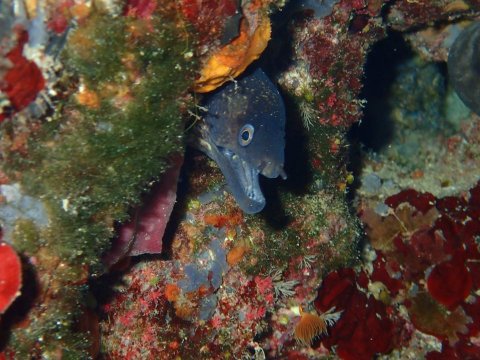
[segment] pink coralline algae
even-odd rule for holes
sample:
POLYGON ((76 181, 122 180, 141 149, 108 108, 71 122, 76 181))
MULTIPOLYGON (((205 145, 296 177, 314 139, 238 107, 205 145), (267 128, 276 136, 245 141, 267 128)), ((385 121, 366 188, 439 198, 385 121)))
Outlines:
POLYGON ((69 25, 71 18, 71 14, 70 10, 72 9, 75 4, 75 2, 71 0, 66 0, 62 1, 59 1, 53 9, 52 15, 47 24, 48 29, 52 30, 55 34, 63 34, 67 29, 69 25))
POLYGON ((148 358, 169 359, 176 357, 191 358, 198 354, 199 348, 205 358, 219 359, 224 357, 224 346, 231 347, 233 353, 240 354, 248 347, 253 334, 264 326, 264 318, 274 302, 274 290, 271 278, 258 276, 250 279, 226 264, 226 252, 219 240, 213 239, 205 250, 198 254, 195 260, 184 265, 178 262, 163 261, 139 264, 132 269, 126 279, 125 290, 116 293, 112 302, 106 305, 104 309, 109 319, 109 324, 105 324, 109 347, 106 352, 113 358, 141 358, 142 354, 148 358), (116 336, 117 331, 122 331, 123 337, 116 336))
POLYGON ((157 6, 156 0, 131 0, 126 2, 125 13, 128 16, 135 16, 139 18, 146 19, 150 19, 157 6))
POLYGON ((378 9, 370 9, 364 1, 341 1, 334 7, 331 15, 319 21, 310 21, 303 31, 298 31, 297 37, 301 45, 298 49, 298 60, 307 63, 311 78, 318 82, 313 91, 317 109, 321 115, 319 123, 334 126, 347 127, 360 119, 361 110, 358 102, 351 100, 357 98, 362 87, 363 68, 357 65, 366 57, 367 51, 372 41, 383 36, 383 32, 376 17, 378 9), (368 31, 362 30, 368 27, 368 31), (337 26, 342 23, 342 27, 337 26), (361 23, 358 19, 362 19, 361 23))
MULTIPOLYGON (((477 359, 480 355, 480 349, 478 345, 480 306, 478 291, 480 287, 480 253, 478 243, 480 232, 480 182, 473 189, 457 197, 450 196, 438 199, 430 194, 407 189, 386 199, 385 204, 389 206, 386 214, 382 216, 369 209, 362 210, 361 215, 377 258, 374 262, 371 274, 365 274, 364 282, 371 291, 372 284, 382 284, 389 293, 376 296, 386 304, 397 304, 387 312, 392 320, 401 318, 397 308, 403 305, 409 313, 408 318, 402 318, 404 322, 418 331, 437 337, 442 343, 442 351, 432 351, 427 355, 427 359, 477 359)), ((359 290, 355 287, 350 291, 339 289, 341 283, 346 290, 352 288, 351 283, 361 284, 360 277, 356 278, 351 273, 347 276, 343 271, 335 275, 329 275, 322 286, 317 302, 319 306, 330 299, 325 306, 332 304, 343 307, 345 302, 349 300, 349 307, 353 307, 354 297, 360 297, 355 301, 364 307, 365 299, 356 294, 359 290), (329 278, 334 276, 340 278, 339 284, 328 290, 329 278), (344 293, 343 301, 336 298, 344 293)), ((327 344, 338 343, 338 353, 341 354, 342 344, 339 338, 335 337, 339 331, 335 326, 327 344)), ((398 344, 407 344, 409 340, 406 330, 408 326, 399 329, 397 324, 397 334, 402 333, 398 344)), ((336 326, 340 326, 345 322, 353 322, 346 313, 336 326)), ((354 335, 350 332, 352 343, 359 334, 354 335)), ((380 308, 388 309, 388 306, 380 304, 380 308)), ((393 333, 388 339, 394 339, 393 333)))
POLYGON ((212 45, 214 42, 219 40, 224 30, 226 19, 233 17, 237 11, 238 3, 233 0, 222 0, 218 1, 204 0, 181 0, 181 10, 183 15, 194 27, 197 33, 200 42, 206 50, 208 45, 212 45))

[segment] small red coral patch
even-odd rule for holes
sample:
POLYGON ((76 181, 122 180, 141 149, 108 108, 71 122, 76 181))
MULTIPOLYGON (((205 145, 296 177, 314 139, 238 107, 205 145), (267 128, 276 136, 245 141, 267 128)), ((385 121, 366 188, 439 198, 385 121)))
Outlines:
POLYGON ((14 112, 20 111, 32 102, 36 97, 39 91, 43 89, 45 85, 45 81, 40 70, 36 64, 23 56, 23 47, 28 39, 28 33, 24 30, 20 30, 18 36, 18 44, 11 50, 7 53, 6 57, 11 64, 0 83, 0 90, 6 94, 10 102, 14 112))
POLYGON ((19 292, 22 280, 22 275, 20 259, 12 247, 5 243, 0 243, 0 314, 3 314, 6 310, 20 293, 19 292))

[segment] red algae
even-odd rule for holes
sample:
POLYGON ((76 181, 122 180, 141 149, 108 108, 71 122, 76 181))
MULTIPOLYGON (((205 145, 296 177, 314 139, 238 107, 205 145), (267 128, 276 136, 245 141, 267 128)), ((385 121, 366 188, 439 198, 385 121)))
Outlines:
POLYGON ((51 16, 48 21, 47 25, 48 29, 52 30, 55 34, 63 34, 67 29, 70 23, 72 16, 71 11, 75 5, 75 2, 72 0, 63 0, 65 1, 60 1, 53 7, 51 12, 51 16))
MULTIPOLYGON (((375 282, 383 284, 389 291, 388 303, 405 306, 409 315, 409 321, 416 331, 435 336, 443 342, 442 351, 431 351, 426 358, 431 359, 478 358, 471 354, 478 354, 479 348, 472 339, 477 336, 480 330, 477 322, 480 317, 477 292, 480 284, 476 279, 479 274, 478 262, 480 255, 476 240, 480 234, 480 225, 478 196, 480 182, 468 192, 456 197, 450 196, 438 199, 430 194, 407 190, 390 197, 384 201, 390 208, 383 217, 368 209, 364 210, 361 216, 367 226, 367 232, 377 255, 370 275, 359 275, 356 282, 365 288, 367 283, 370 291, 375 282), (416 289, 406 294, 404 289, 416 289)), ((389 314, 394 317, 399 317, 394 307, 389 314)))
POLYGON ((377 281, 382 283, 386 286, 389 291, 391 296, 396 296, 400 290, 404 288, 404 285, 401 280, 396 278, 392 277, 391 273, 396 273, 392 268, 392 264, 388 264, 382 254, 378 251, 377 258, 373 264, 373 271, 369 279, 374 282, 377 281))
POLYGON ((22 282, 22 269, 20 260, 18 256, 11 246, 5 243, 0 243, 0 314, 4 313, 12 303, 20 294, 20 289, 22 282))
POLYGON ((343 359, 371 359, 375 354, 388 353, 395 345, 394 330, 394 323, 387 313, 387 307, 381 302, 359 290, 357 286, 357 276, 352 269, 341 269, 328 275, 323 281, 315 301, 316 308, 323 312, 333 307, 338 311, 342 311, 341 317, 331 329, 329 335, 322 339, 322 343, 328 348, 336 347, 337 354, 343 359))
POLYGON ((150 19, 155 10, 157 6, 157 2, 154 0, 128 0, 125 5, 124 15, 129 16, 137 17, 143 19, 150 19))
POLYGON ((389 197, 385 200, 385 204, 392 208, 396 209, 399 205, 403 203, 407 203, 423 213, 425 213, 435 205, 435 198, 432 194, 428 193, 420 193, 412 189, 408 189, 396 194, 389 197))
POLYGON ((163 246, 162 240, 176 200, 177 184, 180 171, 183 161, 183 157, 177 154, 171 157, 170 167, 161 178, 158 183, 153 186, 145 203, 140 207, 135 210, 131 220, 122 224, 118 230, 118 236, 114 240, 111 248, 104 257, 104 262, 109 265, 113 265, 125 256, 135 256, 143 254, 158 254, 162 252, 163 246))
POLYGON ((470 319, 462 308, 458 307, 452 312, 448 312, 446 308, 437 303, 427 292, 422 292, 411 299, 411 303, 408 308, 409 314, 412 322, 416 328, 423 332, 437 337, 442 340, 448 340, 450 344, 455 344, 459 339, 459 333, 467 333, 468 330, 467 325, 470 321, 470 319))
POLYGON ((428 277, 427 282, 428 290, 434 299, 448 308, 454 309, 464 301, 470 293, 473 283, 472 276, 465 264, 463 255, 459 254, 454 256, 451 260, 441 263, 435 266, 428 277))
POLYGON ((41 72, 35 62, 28 60, 23 54, 23 49, 28 40, 28 35, 27 31, 18 26, 16 30, 17 38, 17 45, 7 53, 5 57, 10 64, 6 72, 0 82, 0 90, 5 93, 10 103, 11 111, 0 113, 0 121, 11 115, 20 111, 29 105, 36 98, 38 93, 45 87, 45 81, 41 72))

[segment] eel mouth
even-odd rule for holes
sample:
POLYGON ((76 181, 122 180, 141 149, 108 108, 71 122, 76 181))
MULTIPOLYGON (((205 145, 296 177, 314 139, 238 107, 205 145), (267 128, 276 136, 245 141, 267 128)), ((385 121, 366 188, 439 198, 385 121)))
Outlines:
POLYGON ((252 214, 260 212, 265 206, 266 201, 259 185, 259 169, 253 166, 229 149, 216 145, 211 138, 207 126, 200 124, 197 129, 199 134, 194 145, 206 154, 217 163, 225 178, 230 191, 238 204, 243 211, 248 214, 252 214))
POLYGON ((266 202, 259 184, 259 171, 230 150, 222 147, 216 147, 217 158, 214 158, 225 177, 231 192, 241 209, 246 213, 251 214, 259 212, 264 208, 266 202))

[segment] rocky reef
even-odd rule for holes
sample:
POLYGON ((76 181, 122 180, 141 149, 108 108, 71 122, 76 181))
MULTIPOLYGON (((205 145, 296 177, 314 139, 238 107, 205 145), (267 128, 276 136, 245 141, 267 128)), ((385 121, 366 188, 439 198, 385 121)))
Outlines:
POLYGON ((217 0, 93 0, 31 1, 9 0, 0 5, 0 359, 398 359, 480 359, 480 182, 480 118, 463 94, 456 95, 453 74, 467 70, 469 81, 477 76, 473 62, 461 66, 462 35, 480 20, 480 2, 475 0, 341 0, 337 1, 217 0), (208 96, 261 68, 280 91, 286 110, 284 162, 285 179, 261 179, 260 185, 267 201, 263 212, 245 215, 232 196, 216 163, 191 146, 199 141, 197 127, 204 122, 208 96), (448 57, 454 42, 456 58, 448 57))

